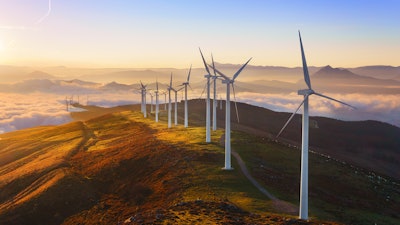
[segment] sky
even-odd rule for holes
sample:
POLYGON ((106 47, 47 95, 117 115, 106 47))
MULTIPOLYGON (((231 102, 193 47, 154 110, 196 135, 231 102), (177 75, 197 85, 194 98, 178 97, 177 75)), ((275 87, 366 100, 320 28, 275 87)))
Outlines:
POLYGON ((205 54, 213 53, 216 61, 226 63, 240 64, 253 57, 251 64, 255 65, 296 67, 301 65, 298 33, 300 29, 309 65, 319 66, 330 65, 334 67, 355 67, 369 65, 385 65, 400 66, 400 12, 400 1, 392 0, 310 0, 306 1, 290 0, 217 0, 190 1, 172 0, 0 0, 0 64, 27 66, 109 67, 150 68, 187 68, 191 63, 195 67, 201 67, 202 63, 198 50, 200 46, 205 54))

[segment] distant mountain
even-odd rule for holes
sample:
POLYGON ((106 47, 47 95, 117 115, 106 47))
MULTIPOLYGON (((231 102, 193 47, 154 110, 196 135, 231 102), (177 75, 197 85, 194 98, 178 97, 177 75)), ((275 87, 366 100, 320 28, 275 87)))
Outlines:
POLYGON ((0 65, 0 83, 9 83, 14 82, 17 80, 19 81, 23 79, 22 77, 31 71, 32 71, 30 68, 26 67, 21 67, 4 65, 0 65))
POLYGON ((122 84, 115 82, 108 83, 104 85, 97 83, 84 81, 76 79, 72 80, 60 80, 38 79, 33 79, 29 80, 25 80, 12 84, 0 84, 0 92, 22 93, 41 92, 45 93, 66 94, 90 93, 102 91, 129 91, 134 89, 137 87, 134 85, 130 85, 122 84))
POLYGON ((145 70, 129 70, 115 71, 108 73, 94 74, 90 74, 84 75, 79 77, 79 79, 97 82, 108 83, 114 81, 116 81, 120 83, 131 84, 138 84, 140 80, 144 81, 149 79, 154 80, 158 77, 166 80, 167 77, 169 77, 170 73, 164 73, 152 70, 147 69, 145 70))
POLYGON ((88 86, 92 87, 99 86, 99 84, 94 82, 85 81, 77 79, 72 79, 74 80, 63 80, 59 81, 62 82, 66 84, 76 85, 81 86, 88 86))
POLYGON ((262 93, 289 93, 294 91, 298 89, 296 84, 287 82, 272 80, 273 81, 265 80, 257 80, 253 81, 250 81, 246 82, 236 81, 235 84, 237 92, 243 92, 262 93))
POLYGON ((400 79, 400 66, 398 67, 388 66, 379 65, 375 66, 368 66, 353 68, 351 68, 347 69, 354 73, 375 78, 382 79, 400 79))
POLYGON ((124 91, 128 91, 133 89, 134 87, 131 85, 122 84, 114 82, 113 82, 106 84, 99 89, 106 90, 124 91))
POLYGON ((56 77, 52 75, 42 71, 34 71, 30 73, 29 72, 26 76, 25 75, 26 79, 33 79, 31 80, 38 79, 56 79, 56 77))
MULTIPOLYGON (((311 77, 311 82, 314 87, 317 87, 316 90, 322 90, 331 92, 356 93, 372 93, 391 94, 395 94, 400 93, 400 82, 395 80, 384 79, 380 79, 364 76, 359 75, 352 72, 346 69, 337 68, 333 68, 329 65, 322 68, 315 73, 311 77)), ((301 79, 296 83, 305 85, 303 79, 301 79)))

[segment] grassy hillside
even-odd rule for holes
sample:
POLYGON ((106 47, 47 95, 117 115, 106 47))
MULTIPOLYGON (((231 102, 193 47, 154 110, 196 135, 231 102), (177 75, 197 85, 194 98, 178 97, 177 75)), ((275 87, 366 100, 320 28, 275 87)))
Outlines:
MULTIPOLYGON (((312 218, 311 222, 297 221, 297 216, 276 204, 261 193, 249 182, 239 169, 239 165, 233 160, 234 171, 221 170, 224 163, 224 150, 220 143, 223 129, 212 133, 212 143, 206 145, 204 128, 195 126, 186 129, 181 126, 167 129, 165 111, 161 115, 161 123, 155 123, 152 117, 145 119, 139 112, 127 110, 130 106, 111 109, 112 114, 106 114, 100 108, 87 112, 74 114, 74 119, 83 120, 60 126, 39 127, 0 135, 0 189, 0 224, 117 224, 124 221, 133 224, 195 224, 338 224, 330 221, 357 224, 380 222, 387 224, 397 224, 400 201, 398 183, 352 167, 319 155, 312 155, 310 161, 310 214, 312 218)), ((233 136, 233 148, 242 156, 254 177, 276 196, 289 204, 298 205, 299 151, 271 141, 257 135, 235 132, 233 136)), ((193 119, 202 114, 193 112, 193 119)))
MULTIPOLYGON (((352 164, 365 169, 374 171, 382 176, 388 176, 400 180, 400 142, 400 128, 392 125, 376 121, 351 121, 347 122, 323 117, 310 117, 310 125, 309 145, 312 150, 352 164)), ((272 139, 274 139, 289 117, 291 113, 282 113, 276 112, 263 108, 238 102, 238 107, 240 118, 240 124, 236 120, 236 115, 234 104, 231 104, 231 109, 232 129, 254 134, 272 139)), ((301 146, 301 114, 295 116, 280 137, 279 141, 296 146, 301 146)), ((205 125, 205 107, 204 100, 189 100, 190 118, 193 125, 205 125)), ((225 109, 225 104, 223 104, 222 110, 217 109, 218 127, 224 127, 225 109)), ((179 109, 181 110, 178 115, 183 115, 183 104, 181 103, 179 109)))

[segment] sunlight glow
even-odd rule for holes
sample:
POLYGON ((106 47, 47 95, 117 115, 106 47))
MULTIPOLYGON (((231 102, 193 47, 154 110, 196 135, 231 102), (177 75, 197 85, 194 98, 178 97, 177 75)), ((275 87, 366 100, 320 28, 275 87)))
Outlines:
POLYGON ((5 46, 4 42, 0 39, 0 52, 3 52, 5 50, 5 46))

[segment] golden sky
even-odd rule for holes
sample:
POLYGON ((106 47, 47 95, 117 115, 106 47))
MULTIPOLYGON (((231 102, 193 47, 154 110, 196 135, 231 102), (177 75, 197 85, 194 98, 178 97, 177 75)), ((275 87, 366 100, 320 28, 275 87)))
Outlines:
POLYGON ((315 0, 305 1, 290 0, 284 1, 273 0, 259 1, 252 0, 190 1, 173 0, 169 1, 155 0, 144 1, 102 0, 0 0, 0 64, 36 66, 105 67, 164 67, 187 68, 191 63, 195 67, 201 67, 202 63, 198 50, 200 46, 206 55, 213 53, 217 62, 240 64, 253 57, 251 64, 295 67, 301 65, 300 51, 297 31, 301 30, 306 54, 309 65, 321 66, 330 64, 335 67, 354 67, 368 65, 385 65, 400 66, 400 16, 398 12, 400 2, 391 0, 376 1, 336 0, 319 1, 315 0))

